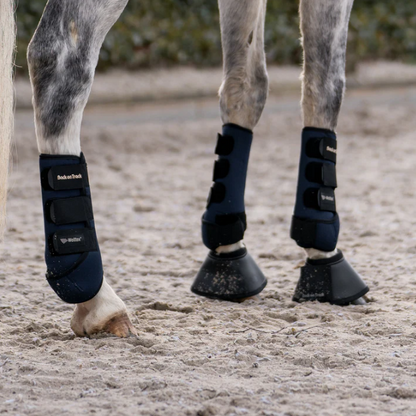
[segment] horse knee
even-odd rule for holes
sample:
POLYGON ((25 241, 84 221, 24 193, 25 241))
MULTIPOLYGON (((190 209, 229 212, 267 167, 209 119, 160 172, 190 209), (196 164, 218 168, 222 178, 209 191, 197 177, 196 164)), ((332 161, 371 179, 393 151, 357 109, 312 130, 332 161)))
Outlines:
POLYGON ((345 87, 345 73, 341 70, 332 73, 329 81, 321 82, 321 74, 317 71, 311 70, 308 76, 302 75, 302 106, 304 125, 325 128, 331 130, 335 130, 337 123, 340 110, 344 95, 345 87))
POLYGON ((256 92, 256 106, 260 109, 260 115, 266 103, 268 94, 269 82, 268 74, 265 65, 256 68, 254 75, 253 87, 256 92))
POLYGON ((220 89, 220 105, 222 120, 224 124, 231 123, 236 124, 252 131, 260 118, 266 102, 268 93, 268 75, 265 65, 257 65, 254 69, 246 68, 232 71, 233 73, 226 77, 223 82, 220 89))

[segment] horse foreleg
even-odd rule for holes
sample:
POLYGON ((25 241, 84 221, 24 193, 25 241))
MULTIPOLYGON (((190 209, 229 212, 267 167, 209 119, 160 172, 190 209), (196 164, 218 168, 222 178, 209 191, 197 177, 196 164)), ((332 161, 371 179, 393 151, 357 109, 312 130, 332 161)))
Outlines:
POLYGON ((335 131, 345 89, 345 73, 347 38, 350 15, 354 0, 315 0, 311 2, 307 0, 301 0, 300 5, 300 24, 302 35, 302 42, 304 53, 304 59, 302 79, 302 102, 303 122, 305 127, 315 127, 335 131))
POLYGON ((338 238, 340 223, 336 210, 334 190, 337 186, 335 166, 337 154, 337 144, 335 131, 345 88, 345 67, 348 26, 353 0, 300 0, 300 17, 304 57, 302 84, 302 107, 304 127, 302 139, 296 202, 292 224, 291 235, 298 245, 305 249, 308 257, 306 264, 302 269, 299 283, 293 300, 319 300, 342 304, 354 301, 367 292, 368 288, 348 264, 340 252, 336 249, 338 238))
POLYGON ((223 299, 236 300, 258 294, 265 286, 267 281, 244 247, 243 240, 246 224, 244 200, 245 185, 251 144, 253 135, 252 131, 260 119, 266 101, 268 90, 268 80, 264 52, 264 24, 266 5, 266 0, 219 0, 220 17, 223 53, 223 81, 219 91, 220 99, 221 118, 224 124, 222 132, 219 136, 216 151, 219 159, 215 162, 213 184, 202 222, 203 242, 211 251, 197 276, 192 288, 194 292, 201 295, 223 299))
MULTIPOLYGON (((310 2, 303 0, 300 4, 300 24, 304 54, 304 60, 302 78, 302 110, 304 127, 310 127, 328 130, 334 132, 336 128, 345 89, 345 73, 346 51, 349 18, 354 0, 321 0, 310 2)), ((328 258, 336 254, 336 247, 327 251, 311 247, 305 249, 309 258, 328 258)), ((329 213, 322 213, 326 220, 332 218, 333 214, 329 213)), ((333 240, 338 238, 338 230, 333 233, 333 240)))
MULTIPOLYGON (((303 0, 300 4, 300 25, 302 36, 302 43, 304 51, 304 58, 302 78, 302 111, 304 127, 310 127, 328 130, 334 132, 336 128, 345 89, 345 73, 346 51, 349 18, 354 0, 329 1, 321 0, 310 2, 303 0)), ((336 248, 327 251, 311 247, 305 249, 308 257, 317 259, 331 257, 336 254, 336 248)), ((338 240, 338 229, 334 234, 333 239, 338 240)), ((326 213, 327 219, 333 215, 326 213)))
MULTIPOLYGON (((232 123, 252 131, 259 121, 265 105, 268 93, 268 78, 264 50, 264 25, 266 9, 266 0, 244 1, 232 0, 234 1, 220 0, 219 4, 221 20, 221 26, 223 57, 223 81, 219 91, 221 118, 224 124, 232 123)), ((243 240, 230 245, 223 245, 216 248, 217 253, 229 253, 237 250, 243 246, 243 240)))
POLYGON ((42 192, 44 205, 46 246, 45 257, 48 269, 48 282, 64 301, 77 304, 70 326, 78 336, 82 336, 104 331, 120 336, 127 336, 135 331, 128 317, 125 305, 106 282, 103 276, 101 258, 96 237, 91 205, 91 196, 88 181, 85 160, 81 152, 80 134, 83 112, 89 96, 100 49, 105 36, 125 7, 128 0, 108 0, 104 1, 88 0, 49 0, 39 25, 28 49, 28 60, 32 85, 37 140, 40 153, 42 192))
POLYGON ((2 236, 5 220, 8 172, 10 151, 10 145, 12 133, 13 123, 13 59, 15 40, 15 25, 13 5, 13 0, 2 0, 0 3, 0 237, 2 236))
POLYGON ((266 0, 219 0, 220 16, 223 56, 223 81, 219 91, 220 99, 221 118, 224 124, 231 123, 245 128, 252 131, 260 119, 268 94, 268 78, 264 50, 264 25, 266 9, 266 0))

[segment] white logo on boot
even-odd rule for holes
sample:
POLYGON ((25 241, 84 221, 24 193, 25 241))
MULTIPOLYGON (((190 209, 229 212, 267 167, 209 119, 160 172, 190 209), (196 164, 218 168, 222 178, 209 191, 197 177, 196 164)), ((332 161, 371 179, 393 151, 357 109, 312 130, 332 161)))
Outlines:
POLYGON ((328 147, 327 145, 326 150, 335 154, 337 153, 337 149, 335 149, 329 146, 328 147))
POLYGON ((82 179, 82 175, 81 173, 79 174, 61 175, 57 175, 57 180, 69 180, 78 179, 82 179))
POLYGON ((78 243, 82 242, 83 238, 82 236, 78 237, 64 238, 60 239, 60 240, 62 244, 71 243, 78 243))

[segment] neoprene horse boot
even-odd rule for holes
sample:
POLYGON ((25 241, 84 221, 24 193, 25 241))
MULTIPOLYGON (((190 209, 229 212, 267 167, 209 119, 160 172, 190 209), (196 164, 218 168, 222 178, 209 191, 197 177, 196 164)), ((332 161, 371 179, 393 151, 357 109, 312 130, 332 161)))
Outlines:
POLYGON ((246 228, 246 218, 244 200, 244 194, 250 150, 253 137, 252 131, 233 124, 225 124, 223 128, 223 134, 218 134, 218 140, 215 152, 218 156, 214 166, 213 183, 208 199, 206 210, 202 218, 202 236, 205 246, 211 250, 197 275, 191 288, 192 292, 199 295, 218 299, 236 301, 253 296, 261 292, 267 284, 267 280, 245 247, 231 253, 216 253, 216 249, 221 246, 231 245, 239 242, 243 239, 246 228))
POLYGON ((40 169, 44 217, 45 239, 45 259, 47 267, 46 277, 50 285, 60 298, 67 303, 83 303, 93 298, 100 290, 103 280, 103 271, 101 257, 95 230, 89 183, 86 163, 83 153, 80 157, 65 155, 40 155, 40 169))
MULTIPOLYGON (((337 245, 340 223, 336 208, 334 191, 337 186, 336 169, 337 142, 335 133, 329 130, 308 127, 303 130, 296 202, 294 214, 292 219, 291 236, 301 248, 313 248, 321 251, 330 252, 334 251, 337 245)), ((307 259, 306 263, 301 269, 301 276, 292 299, 297 302, 315 300, 343 305, 357 301, 370 290, 360 276, 350 265, 344 257, 340 250, 336 255, 330 258, 315 260, 307 259)))

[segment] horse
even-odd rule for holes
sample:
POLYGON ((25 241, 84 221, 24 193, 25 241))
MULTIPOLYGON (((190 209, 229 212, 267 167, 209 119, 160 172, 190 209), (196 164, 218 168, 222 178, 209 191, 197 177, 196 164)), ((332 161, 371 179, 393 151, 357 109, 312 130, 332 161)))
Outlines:
MULTIPOLYGON (((86 159, 81 150, 80 134, 82 117, 91 89, 102 43, 129 0, 48 0, 40 22, 29 45, 27 58, 32 88, 36 135, 40 157, 40 177, 44 217, 46 277, 51 287, 63 301, 76 305, 70 325, 77 336, 90 336, 99 332, 125 337, 137 334, 124 303, 107 283, 103 271, 98 241, 96 236, 86 159)), ((300 302, 315 300, 341 305, 364 302, 363 297, 369 289, 362 279, 349 264, 337 246, 340 223, 335 204, 337 140, 335 132, 345 89, 345 68, 348 27, 353 0, 300 0, 300 29, 304 57, 303 61, 301 106, 304 128, 302 132, 298 182, 290 235, 307 256, 292 300, 300 302)), ((268 97, 268 79, 264 47, 264 30, 267 0, 218 0, 223 57, 223 80, 219 90, 222 133, 218 135, 213 180, 201 226, 203 243, 210 250, 190 289, 197 295, 231 301, 240 301, 259 294, 266 286, 267 280, 245 247, 244 236, 247 225, 244 203, 245 184, 253 131, 260 118, 268 97)), ((0 98, 1 102, 0 177, 0 211, 3 222, 6 189, 8 153, 12 127, 12 61, 15 32, 12 0, 2 0, 0 8, 0 98)))

